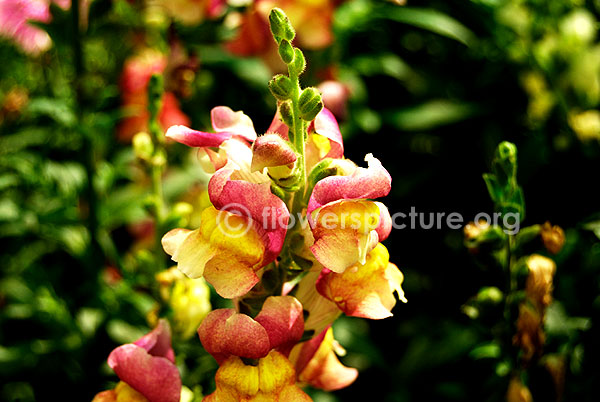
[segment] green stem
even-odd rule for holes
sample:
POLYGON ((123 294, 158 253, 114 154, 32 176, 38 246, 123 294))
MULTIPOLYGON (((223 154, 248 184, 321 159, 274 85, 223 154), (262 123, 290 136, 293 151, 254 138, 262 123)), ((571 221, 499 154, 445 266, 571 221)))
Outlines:
POLYGON ((96 269, 100 269, 102 264, 101 251, 98 240, 98 201, 94 186, 95 158, 93 143, 89 133, 81 122, 83 119, 83 111, 84 97, 82 91, 81 84, 84 74, 83 52, 81 43, 82 33, 80 29, 80 0, 73 0, 71 6, 72 42, 75 76, 73 82, 73 87, 76 101, 74 107, 78 122, 77 126, 83 138, 83 150, 82 157, 86 175, 87 185, 85 196, 88 206, 87 226, 90 234, 89 263, 95 266, 96 269))
MULTIPOLYGON (((155 248, 157 269, 161 270, 166 268, 165 260, 161 242, 166 218, 165 204, 163 190, 162 177, 164 166, 166 162, 165 157, 166 153, 164 145, 164 139, 158 121, 158 113, 160 109, 160 97, 154 99, 155 94, 150 94, 149 105, 150 116, 148 125, 150 135, 152 139, 154 147, 154 153, 152 159, 150 160, 152 189, 153 207, 155 222, 155 248)), ((151 87, 150 91, 154 91, 151 87)))

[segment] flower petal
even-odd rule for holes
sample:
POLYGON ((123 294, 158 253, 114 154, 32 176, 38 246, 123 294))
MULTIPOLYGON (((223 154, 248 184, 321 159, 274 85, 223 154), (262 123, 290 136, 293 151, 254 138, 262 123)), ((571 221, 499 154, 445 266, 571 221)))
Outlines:
POLYGON ((346 199, 363 199, 383 197, 388 194, 391 188, 391 177, 385 168, 381 165, 380 161, 373 157, 371 153, 364 158, 368 163, 368 168, 363 168, 359 167, 349 176, 330 176, 323 179, 316 184, 311 195, 308 206, 308 213, 328 203, 339 200, 346 199))
POLYGON ((177 268, 191 278, 198 278, 205 275, 206 280, 214 286, 216 291, 223 297, 230 298, 242 296, 258 282, 258 276, 254 273, 262 267, 265 254, 265 245, 268 241, 267 235, 252 219, 225 211, 219 211, 211 206, 202 211, 200 228, 190 232, 183 229, 175 229, 167 233, 163 238, 163 246, 168 253, 172 254, 172 259, 178 263, 177 268))
POLYGON ((231 139, 232 134, 228 132, 223 132, 211 133, 194 130, 183 125, 176 125, 169 127, 165 135, 166 137, 183 144, 192 147, 218 147, 226 140, 231 139))
POLYGON ((342 158, 344 151, 342 135, 338 124, 332 112, 324 107, 316 117, 312 125, 314 132, 329 139, 330 141, 330 150, 324 157, 337 158, 342 158))
POLYGON ((207 264, 204 272, 204 276, 207 282, 213 285, 218 294, 222 297, 231 299, 245 295, 260 280, 252 268, 238 260, 234 259, 227 255, 215 255, 207 264))
POLYGON ((265 329, 257 322, 248 316, 243 314, 236 313, 234 309, 219 309, 211 312, 204 320, 198 329, 198 333, 202 344, 207 351, 221 364, 231 355, 248 358, 258 359, 265 356, 269 353, 270 347, 269 337, 265 329))
POLYGON ((310 222, 315 242, 310 248, 317 260, 326 268, 339 273, 358 262, 364 263, 367 254, 378 242, 378 235, 375 229, 379 226, 379 217, 381 213, 379 207, 372 201, 353 200, 347 201, 342 200, 328 204, 310 214, 310 222))
POLYGON ((366 264, 358 264, 340 274, 324 270, 317 281, 316 287, 320 294, 335 303, 346 315, 374 319, 382 319, 392 315, 391 310, 396 302, 393 292, 397 292, 400 300, 406 302, 401 286, 403 279, 403 275, 394 264, 389 263, 389 254, 383 244, 379 244, 368 254, 366 264))
POLYGON ((358 373, 356 369, 347 367, 341 364, 337 358, 333 349, 334 341, 332 328, 328 328, 318 336, 309 341, 305 342, 292 351, 291 360, 296 362, 295 365, 299 381, 309 384, 314 387, 329 391, 337 390, 346 387, 356 380, 358 373))
POLYGON ((149 333, 145 335, 134 343, 136 345, 141 347, 147 351, 151 356, 164 357, 174 363, 175 361, 174 356, 174 352, 171 346, 171 330, 168 322, 164 319, 160 319, 157 326, 149 333))
POLYGON ((255 318, 267 331, 272 349, 276 349, 283 354, 287 356, 294 345, 302 336, 304 331, 303 308, 299 301, 295 297, 289 296, 271 296, 266 299, 260 312, 255 318))
POLYGON ((227 133, 241 137, 250 142, 256 140, 257 136, 251 119, 241 111, 234 111, 228 107, 224 106, 219 106, 211 109, 211 114, 212 126, 217 133, 227 133))
POLYGON ((323 330, 329 326, 340 316, 341 312, 337 305, 324 297, 318 292, 315 286, 320 274, 320 268, 319 270, 308 272, 300 282, 296 294, 296 298, 301 302, 304 309, 309 313, 304 323, 304 327, 305 331, 314 331, 314 333, 319 334, 323 332, 323 330))
POLYGON ((379 224, 376 229, 378 236, 380 242, 385 240, 391 232, 393 224, 389 211, 383 203, 379 202, 374 203, 379 207, 380 211, 379 224))
POLYGON ((272 351, 265 357, 260 359, 257 366, 247 365, 240 359, 232 356, 223 363, 217 372, 215 379, 216 385, 216 391, 205 398, 204 402, 231 401, 265 402, 269 401, 292 402, 308 402, 312 399, 296 385, 296 378, 293 366, 285 357, 276 351, 272 351))
POLYGON ((180 397, 181 387, 181 382, 178 370, 174 364, 166 358, 153 356, 141 347, 134 344, 126 344, 115 349, 110 355, 108 359, 109 366, 113 369, 120 379, 142 394, 152 402, 178 402, 180 397))
POLYGON ((262 267, 275 260, 282 248, 289 219, 289 212, 284 202, 270 191, 270 183, 253 183, 242 180, 230 180, 235 171, 227 169, 221 169, 211 178, 208 189, 211 201, 218 210, 225 210, 251 218, 256 224, 255 229, 264 233, 266 250, 262 262, 262 267))

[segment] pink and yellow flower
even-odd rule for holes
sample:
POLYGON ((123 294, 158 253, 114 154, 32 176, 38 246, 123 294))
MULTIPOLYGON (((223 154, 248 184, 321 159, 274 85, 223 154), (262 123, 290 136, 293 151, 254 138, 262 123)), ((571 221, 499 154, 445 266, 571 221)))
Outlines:
POLYGON ((309 397, 297 386, 294 368, 286 357, 304 333, 303 313, 302 306, 293 296, 271 296, 266 299, 262 309, 255 319, 231 309, 221 309, 211 312, 198 329, 200 339, 205 349, 216 359, 220 366, 216 376, 216 391, 204 399, 206 401, 260 401, 264 400, 295 401, 310 401, 309 397), (258 360, 253 364, 247 364, 240 358, 258 360))
POLYGON ((180 375, 175 364, 174 353, 171 347, 171 334, 169 325, 166 320, 160 320, 156 328, 135 342, 117 347, 109 355, 108 364, 115 372, 122 382, 113 390, 105 391, 97 395, 94 401, 98 402, 119 401, 127 401, 176 402, 180 401, 181 385, 180 375))
POLYGON ((310 197, 307 210, 315 242, 310 248, 317 260, 326 268, 340 274, 357 263, 365 265, 367 253, 380 241, 387 237, 391 228, 391 219, 387 210, 383 204, 374 202, 367 199, 381 197, 387 195, 391 188, 391 177, 376 158, 369 154, 364 158, 368 163, 368 168, 356 167, 348 176, 331 176, 323 179, 316 184, 310 197))

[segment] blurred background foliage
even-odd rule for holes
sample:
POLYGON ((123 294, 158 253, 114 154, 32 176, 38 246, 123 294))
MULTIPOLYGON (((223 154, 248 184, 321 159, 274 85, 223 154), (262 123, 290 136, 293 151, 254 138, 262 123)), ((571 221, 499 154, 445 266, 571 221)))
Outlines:
MULTIPOLYGON (((30 55, 8 38, 0 40, 0 225, 2 273, 0 286, 0 400, 13 401, 88 400, 117 380, 104 361, 114 346, 137 339, 169 305, 162 301, 155 274, 167 266, 166 256, 154 248, 151 175, 147 164, 134 154, 130 137, 147 123, 124 123, 142 112, 122 106, 145 106, 145 84, 128 92, 127 65, 143 64, 141 77, 162 72, 167 93, 172 93, 173 119, 187 118, 193 128, 210 129, 210 108, 222 104, 251 115, 258 133, 266 130, 277 107, 265 84, 277 68, 258 35, 238 26, 261 5, 248 1, 230 1, 218 15, 207 15, 204 2, 95 0, 65 7, 50 5, 52 20, 32 23, 48 32, 53 45, 45 51, 30 55)), ((594 401, 600 379, 600 193, 598 189, 600 146, 600 45, 597 34, 600 2, 579 0, 543 0, 395 1, 358 0, 327 2, 288 0, 271 4, 303 10, 310 18, 332 14, 324 33, 309 25, 303 49, 309 62, 303 85, 335 82, 333 94, 325 100, 341 122, 347 157, 360 162, 367 150, 380 159, 393 177, 392 192, 385 201, 391 212, 460 212, 468 221, 478 213, 494 211, 481 174, 490 171, 494 149, 502 139, 517 144, 519 159, 518 177, 528 209, 523 226, 550 222, 565 229, 567 243, 555 257, 554 301, 545 318, 546 350, 564 361, 562 400, 594 401), (308 40, 312 28, 333 39, 316 45, 308 40)), ((384 401, 461 400, 504 401, 511 372, 486 321, 473 320, 465 306, 485 286, 505 287, 498 269, 473 257, 464 245, 462 230, 395 230, 386 242, 392 259, 404 272, 408 304, 396 306, 392 319, 370 322, 349 318, 339 319, 333 330, 347 352, 342 362, 361 371, 352 387, 329 394, 313 391, 316 401, 372 399, 384 401)), ((176 144, 167 144, 167 166, 163 181, 164 194, 171 211, 160 230, 180 224, 194 226, 196 217, 181 201, 199 207, 207 203, 202 191, 207 181, 194 154, 176 144)), ((173 342, 184 384, 198 396, 213 389, 216 364, 194 336, 188 340, 176 333, 173 342)), ((528 381, 534 400, 553 400, 548 374, 533 370, 528 381)), ((491 314, 492 323, 503 316, 491 314)))

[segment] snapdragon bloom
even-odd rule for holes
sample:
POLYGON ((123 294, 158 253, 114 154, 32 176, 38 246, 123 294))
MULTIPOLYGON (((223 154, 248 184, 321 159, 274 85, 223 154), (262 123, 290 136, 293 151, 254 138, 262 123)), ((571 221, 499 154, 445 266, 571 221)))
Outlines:
POLYGON ((122 382, 113 390, 105 391, 100 393, 94 398, 94 402, 114 402, 123 400, 145 402, 176 402, 180 401, 181 385, 180 375, 175 364, 174 352, 171 346, 171 333, 169 323, 165 320, 160 320, 156 328, 135 342, 117 347, 109 355, 108 364, 115 372, 122 382))

